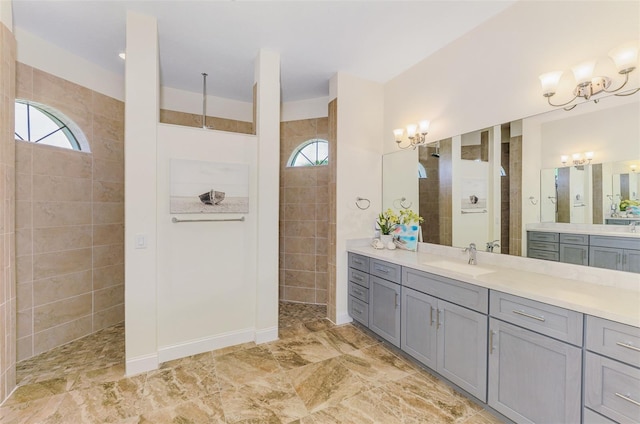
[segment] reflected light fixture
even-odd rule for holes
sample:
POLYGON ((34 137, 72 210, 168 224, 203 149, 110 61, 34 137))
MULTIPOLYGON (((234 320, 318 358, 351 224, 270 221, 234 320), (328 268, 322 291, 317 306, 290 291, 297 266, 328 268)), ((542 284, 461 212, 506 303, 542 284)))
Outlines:
POLYGON ((126 58, 126 56, 125 52, 122 52, 117 55, 123 60, 127 59, 126 58))
MULTIPOLYGON (((583 62, 573 67, 572 71, 577 84, 573 91, 573 98, 564 103, 555 104, 551 102, 551 97, 555 95, 560 79, 563 74, 563 71, 555 71, 546 73, 539 76, 543 91, 543 95, 551 106, 558 107, 563 107, 571 103, 579 97, 589 100, 593 96, 602 93, 615 93, 624 88, 629 80, 629 74, 636 69, 638 58, 638 50, 637 43, 628 43, 609 52, 609 56, 615 64, 619 74, 624 75, 625 79, 623 83, 617 88, 611 90, 612 78, 605 76, 598 76, 592 77, 596 62, 592 61, 583 62)), ((640 90, 640 87, 630 92, 622 94, 615 94, 624 96, 634 94, 640 90)), ((572 110, 576 105, 565 108, 565 110, 572 110)), ((593 100, 597 103, 597 99, 593 100)))
MULTIPOLYGON (((587 152, 583 154, 577 153, 572 154, 572 162, 574 166, 581 166, 586 164, 590 164, 593 159, 594 153, 592 152, 587 152)), ((566 165, 568 161, 569 157, 568 155, 561 155, 561 162, 566 165)))
POLYGON ((413 124, 407 125, 406 129, 407 137, 409 140, 408 144, 404 146, 402 145, 403 141, 404 129, 397 129, 393 130, 396 143, 400 149, 414 148, 421 146, 427 146, 426 137, 431 122, 427 120, 423 120, 417 125, 413 124))
POLYGON ((636 170, 637 166, 635 164, 631 164, 633 165, 630 165, 630 168, 632 172, 636 172, 636 170))

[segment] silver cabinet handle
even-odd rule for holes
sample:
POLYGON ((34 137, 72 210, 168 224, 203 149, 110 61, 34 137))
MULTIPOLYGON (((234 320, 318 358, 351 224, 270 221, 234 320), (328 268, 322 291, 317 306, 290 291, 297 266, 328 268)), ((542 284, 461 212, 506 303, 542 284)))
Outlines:
POLYGON ((359 295, 363 295, 364 293, 360 290, 356 289, 352 290, 355 291, 353 292, 359 295))
POLYGON ((628 396, 630 395, 624 395, 616 392, 615 395, 635 405, 640 407, 640 402, 636 401, 633 399, 628 396))
POLYGON ((363 314, 363 310, 361 310, 354 308, 354 311, 359 314, 363 314))
POLYGON ((362 261, 355 259, 353 259, 353 263, 360 265, 364 264, 363 263, 362 261))
POLYGON ((439 329, 441 324, 440 317, 440 313, 441 313, 440 309, 437 309, 437 329, 439 329))
POLYGON ((616 254, 617 262, 619 265, 621 262, 621 254, 619 253, 616 254))
POLYGON ((493 337, 495 332, 492 330, 490 330, 489 333, 489 354, 492 354, 494 350, 493 341, 493 337))
POLYGON ((388 274, 390 270, 376 266, 375 269, 377 271, 381 272, 385 274, 388 274))
POLYGON ((545 318, 541 316, 532 315, 520 310, 513 310, 512 312, 519 315, 534 319, 540 321, 545 322, 545 318))
POLYGON ((629 343, 620 342, 616 342, 616 345, 626 348, 631 349, 635 351, 640 352, 640 348, 636 347, 629 343))
POLYGON ((363 281, 363 277, 361 275, 355 274, 353 276, 354 279, 359 281, 363 281))
POLYGON ((434 321, 433 320, 433 306, 430 306, 430 326, 433 326, 434 321))
POLYGON ((395 293, 395 308, 398 308, 399 305, 398 300, 398 293, 395 293))

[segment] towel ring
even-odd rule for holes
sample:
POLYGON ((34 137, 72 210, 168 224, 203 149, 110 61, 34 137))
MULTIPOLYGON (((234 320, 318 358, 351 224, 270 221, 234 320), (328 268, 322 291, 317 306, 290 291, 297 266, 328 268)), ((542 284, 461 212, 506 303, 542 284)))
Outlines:
POLYGON ((532 205, 536 205, 538 204, 538 200, 537 199, 536 201, 534 196, 530 196, 529 199, 529 200, 532 205))
POLYGON ((365 210, 369 208, 371 203, 369 199, 360 197, 357 197, 355 203, 358 208, 362 210, 365 210), (362 202, 366 202, 366 206, 363 207, 359 204, 362 202))
POLYGON ((412 202, 410 200, 408 205, 405 205, 406 200, 407 201, 406 197, 401 197, 403 198, 396 199, 394 202, 395 205, 395 202, 399 202, 400 207, 403 209, 408 209, 412 206, 412 202))

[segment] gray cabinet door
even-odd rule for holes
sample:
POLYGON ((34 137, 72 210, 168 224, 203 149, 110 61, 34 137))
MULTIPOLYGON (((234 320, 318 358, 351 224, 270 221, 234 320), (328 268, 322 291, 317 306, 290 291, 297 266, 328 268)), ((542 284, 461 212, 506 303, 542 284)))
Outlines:
POLYGON ((437 342, 437 372, 482 401, 486 403, 487 357, 487 316, 447 302, 442 300, 438 300, 438 309, 436 314, 437 342))
POLYGON ((490 334, 489 361, 489 383, 488 404, 496 410, 518 423, 579 423, 581 410, 581 382, 582 354, 581 349, 536 333, 490 318, 489 329, 490 334))
POLYGON ((369 328, 389 342, 400 348, 400 285, 391 282, 371 275, 369 289, 369 328))
POLYGON ((623 270, 631 272, 640 273, 640 250, 626 250, 625 248, 623 259, 623 270))
POLYGON ((622 270, 622 265, 623 249, 609 247, 591 246, 589 250, 589 262, 590 266, 616 270, 622 270))
POLYGON ((560 243, 560 262, 567 263, 582 265, 588 265, 588 246, 581 245, 567 244, 560 243))
POLYGON ((401 349, 425 365, 435 370, 437 366, 436 359, 436 329, 437 299, 433 297, 406 287, 402 287, 402 302, 401 311, 402 315, 401 338, 401 349))

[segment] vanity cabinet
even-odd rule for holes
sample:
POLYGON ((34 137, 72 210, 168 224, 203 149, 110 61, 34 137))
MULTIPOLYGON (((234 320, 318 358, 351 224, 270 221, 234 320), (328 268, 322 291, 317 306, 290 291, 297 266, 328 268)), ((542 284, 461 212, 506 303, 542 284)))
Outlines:
POLYGON ((403 268, 401 349, 429 368, 433 369, 452 382, 484 402, 486 401, 487 318, 488 296, 487 290, 454 280, 410 269, 403 268))
POLYGON ((585 379, 585 411, 594 411, 610 420, 622 423, 640 423, 640 328, 609 321, 597 317, 587 316, 586 327, 585 379))
POLYGON ((582 234, 560 234, 559 253, 559 262, 581 265, 589 265, 589 236, 582 234))
POLYGON ((370 258, 369 301, 369 321, 368 325, 371 330, 376 333, 395 346, 400 348, 400 318, 401 320, 400 297, 401 293, 400 286, 401 267, 398 265, 370 258))
POLYGON ((589 265, 596 267, 631 272, 640 273, 640 238, 620 237, 590 236, 589 259, 589 265))
POLYGON ((527 257, 553 261, 559 261, 560 257, 559 250, 559 233, 528 231, 527 234, 527 257))
POLYGON ((369 258, 358 254, 349 253, 348 258, 349 265, 348 274, 348 310, 349 314, 353 319, 366 326, 369 324, 369 282, 370 276, 368 272, 369 268, 369 258))
POLYGON ((489 339, 488 405, 518 423, 579 423, 581 418, 582 338, 582 314, 572 311, 495 291, 491 291, 490 300, 489 339))

